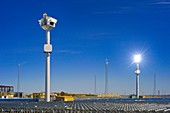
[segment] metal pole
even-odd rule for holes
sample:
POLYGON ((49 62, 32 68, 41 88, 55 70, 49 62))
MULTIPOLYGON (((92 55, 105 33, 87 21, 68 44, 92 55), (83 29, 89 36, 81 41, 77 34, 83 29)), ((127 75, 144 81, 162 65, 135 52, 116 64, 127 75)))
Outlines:
MULTIPOLYGON (((46 54, 46 73, 45 86, 45 92, 46 102, 50 102, 50 54, 48 51, 46 54)), ((50 44, 50 31, 46 31, 46 36, 47 44, 50 44)))
MULTIPOLYGON (((139 98, 139 74, 136 74, 136 98, 139 98)), ((136 69, 137 70, 139 70, 139 64, 137 62, 136 69)))

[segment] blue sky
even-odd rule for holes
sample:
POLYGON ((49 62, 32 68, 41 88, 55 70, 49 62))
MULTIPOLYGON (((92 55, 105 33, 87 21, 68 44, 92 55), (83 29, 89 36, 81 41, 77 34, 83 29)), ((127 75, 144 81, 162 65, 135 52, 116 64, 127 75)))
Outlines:
POLYGON ((45 12, 58 20, 56 27, 51 32, 51 42, 53 46, 53 51, 51 55, 51 91, 53 92, 64 91, 74 93, 94 93, 94 80, 95 74, 97 79, 97 93, 104 93, 105 71, 105 59, 108 58, 109 62, 109 93, 127 94, 131 94, 135 93, 135 73, 134 75, 135 65, 131 63, 133 62, 133 55, 139 51, 142 55, 142 61, 140 67, 141 71, 140 80, 140 94, 153 94, 153 83, 154 73, 157 77, 157 90, 164 94, 169 94, 170 92, 169 82, 170 78, 169 72, 170 64, 170 31, 170 0, 127 0, 59 0, 45 0, 41 1, 35 0, 17 0, 13 1, 9 0, 3 0, 1 3, 0 12, 1 16, 0 21, 1 21, 0 34, 1 38, 0 51, 0 77, 1 75, 0 84, 7 85, 14 85, 16 90, 17 84, 17 73, 18 64, 21 64, 21 75, 20 88, 24 93, 28 93, 44 91, 45 84, 45 55, 43 52, 43 45, 46 41, 45 32, 39 25, 38 21, 45 12))

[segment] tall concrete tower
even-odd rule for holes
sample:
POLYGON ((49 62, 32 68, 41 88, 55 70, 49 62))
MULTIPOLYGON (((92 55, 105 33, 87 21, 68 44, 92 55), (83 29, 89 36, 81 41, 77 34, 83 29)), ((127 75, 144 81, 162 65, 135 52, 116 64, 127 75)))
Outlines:
POLYGON ((105 94, 108 94, 108 59, 106 58, 105 71, 106 71, 105 74, 105 94))
POLYGON ((141 60, 141 55, 140 54, 136 54, 134 57, 134 61, 136 64, 136 69, 134 73, 136 74, 136 98, 139 98, 139 76, 140 72, 139 68, 139 64, 141 60))

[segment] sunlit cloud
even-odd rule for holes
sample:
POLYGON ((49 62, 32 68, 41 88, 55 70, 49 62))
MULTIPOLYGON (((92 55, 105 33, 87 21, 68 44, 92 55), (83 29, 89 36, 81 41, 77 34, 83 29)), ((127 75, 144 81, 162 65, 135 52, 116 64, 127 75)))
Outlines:
POLYGON ((165 2, 157 2, 152 4, 155 4, 166 5, 170 5, 170 2, 169 2, 163 1, 165 2))

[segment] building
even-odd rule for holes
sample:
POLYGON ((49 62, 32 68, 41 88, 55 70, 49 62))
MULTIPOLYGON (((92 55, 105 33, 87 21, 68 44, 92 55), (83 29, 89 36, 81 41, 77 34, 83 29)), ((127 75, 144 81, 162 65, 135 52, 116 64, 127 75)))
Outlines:
POLYGON ((14 97, 23 98, 23 92, 15 92, 14 95, 14 97))
POLYGON ((118 94, 100 94, 96 96, 99 98, 120 98, 122 97, 118 94))
POLYGON ((45 98, 45 92, 41 92, 39 93, 33 93, 33 98, 45 98))
MULTIPOLYGON (((51 93, 50 96, 50 100, 53 101, 74 101, 74 97, 72 96, 58 96, 58 94, 56 93, 51 93)), ((34 93, 23 96, 26 98, 34 98, 39 100, 40 101, 44 101, 45 97, 45 92, 42 92, 38 93, 34 93)))
POLYGON ((14 88, 15 87, 11 86, 0 85, 0 98, 13 98, 14 96, 14 88))
POLYGON ((56 96, 56 100, 54 101, 74 101, 74 97, 72 96, 56 96))

